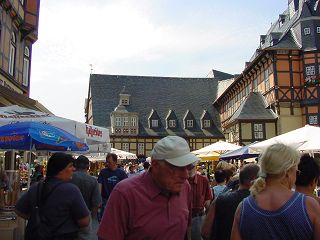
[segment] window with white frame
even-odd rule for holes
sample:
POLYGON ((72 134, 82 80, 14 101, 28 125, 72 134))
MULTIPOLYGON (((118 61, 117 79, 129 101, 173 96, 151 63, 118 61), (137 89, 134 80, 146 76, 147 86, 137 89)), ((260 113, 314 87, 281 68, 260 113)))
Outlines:
POLYGON ((144 143, 138 143, 138 155, 144 155, 144 143))
POLYGON ((305 68, 306 76, 311 76, 315 75, 315 66, 311 65, 313 66, 308 66, 305 68))
POLYGON ((129 126, 129 118, 127 117, 123 117, 123 126, 129 126))
POLYGON ((121 127, 122 126, 121 123, 121 117, 116 117, 115 120, 115 126, 117 127, 121 127))
POLYGON ((186 120, 186 127, 188 128, 192 128, 193 126, 193 120, 186 120))
POLYGON ((30 52, 28 47, 25 47, 24 52, 23 70, 23 84, 24 86, 28 86, 29 73, 30 57, 30 52))
POLYGON ((129 152, 129 143, 123 143, 122 146, 122 150, 125 151, 129 152))
POLYGON ((263 124, 261 123, 257 124, 259 123, 254 123, 253 126, 254 139, 263 139, 263 124))
POLYGON ((16 38, 15 33, 12 33, 11 36, 10 44, 9 55, 9 68, 8 70, 9 74, 13 76, 14 74, 15 60, 16 44, 16 38))
POLYGON ((320 27, 317 27, 317 33, 320 33, 320 27))
POLYGON ((128 99, 121 99, 121 104, 124 105, 128 105, 129 101, 128 103, 128 99))
POLYGON ((203 122, 204 128, 210 128, 211 124, 211 121, 209 120, 204 120, 203 122))
POLYGON ((159 123, 158 125, 158 120, 154 119, 152 120, 151 121, 151 127, 158 127, 159 123))
POLYGON ((310 35, 311 33, 311 32, 310 28, 304 28, 304 35, 310 35))
POLYGON ((135 117, 131 117, 131 126, 133 127, 137 126, 137 118, 135 117))
POLYGON ((176 120, 169 120, 168 123, 168 127, 171 128, 177 127, 176 126, 176 120))
POLYGON ((309 119, 309 124, 312 125, 318 125, 318 116, 316 115, 309 115, 308 119, 309 117, 308 121, 309 119))

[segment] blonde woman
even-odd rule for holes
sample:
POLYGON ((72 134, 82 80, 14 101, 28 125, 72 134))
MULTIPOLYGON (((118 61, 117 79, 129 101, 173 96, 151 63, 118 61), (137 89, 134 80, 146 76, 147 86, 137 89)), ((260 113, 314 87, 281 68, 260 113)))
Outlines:
POLYGON ((232 240, 237 240, 241 239, 246 240, 256 239, 263 240, 274 240, 297 239, 301 240, 320 239, 320 207, 316 200, 312 198, 291 190, 295 186, 297 167, 299 163, 300 156, 298 152, 290 147, 282 144, 275 144, 266 149, 259 160, 260 166, 260 173, 258 178, 250 189, 251 195, 243 200, 238 207, 235 215, 231 237, 232 240))

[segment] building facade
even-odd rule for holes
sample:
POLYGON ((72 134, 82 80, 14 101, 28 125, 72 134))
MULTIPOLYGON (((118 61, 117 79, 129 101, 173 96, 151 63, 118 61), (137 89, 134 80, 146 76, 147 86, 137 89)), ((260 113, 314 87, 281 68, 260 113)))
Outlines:
POLYGON ((32 45, 37 41, 38 35, 38 28, 40 0, 1 0, 0 3, 0 106, 17 105, 47 112, 49 111, 38 102, 29 98, 31 61, 32 55, 32 45))
POLYGON ((183 137, 189 142, 191 150, 195 150, 225 138, 220 129, 219 112, 212 106, 212 94, 217 91, 218 82, 227 78, 233 78, 233 75, 213 70, 209 78, 182 78, 160 77, 130 76, 108 75, 91 74, 90 78, 88 98, 86 101, 86 122, 92 124, 109 128, 112 147, 131 152, 140 155, 149 156, 154 144, 161 138, 170 135, 175 135, 183 137))
POLYGON ((319 126, 320 100, 319 76, 320 72, 320 4, 314 0, 301 1, 297 0, 289 0, 287 8, 272 25, 266 35, 261 35, 259 45, 250 61, 246 63, 243 72, 235 78, 215 100, 214 104, 219 111, 222 129, 227 140, 234 143, 245 144, 255 141, 259 141, 290 131, 308 124, 319 126), (256 98, 255 102, 249 101, 252 97, 256 98))

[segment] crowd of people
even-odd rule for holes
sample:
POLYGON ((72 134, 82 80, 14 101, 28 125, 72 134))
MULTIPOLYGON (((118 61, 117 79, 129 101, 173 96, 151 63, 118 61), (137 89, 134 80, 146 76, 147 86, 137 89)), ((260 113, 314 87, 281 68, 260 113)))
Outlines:
POLYGON ((301 155, 291 147, 278 143, 267 148, 259 158, 258 164, 246 164, 240 167, 221 161, 215 169, 213 183, 204 175, 197 171, 198 157, 191 153, 188 144, 183 138, 176 136, 168 136, 158 141, 152 150, 151 161, 139 166, 129 165, 121 169, 117 164, 117 155, 111 153, 106 156, 106 167, 100 171, 98 179, 89 175, 89 160, 83 155, 74 160, 71 155, 63 153, 54 153, 50 158, 47 165, 46 177, 40 176, 25 194, 21 196, 16 205, 16 214, 28 220, 39 194, 39 186, 42 186, 40 195, 42 202, 41 209, 43 220, 50 228, 52 239, 70 240, 75 239, 88 239, 92 232, 92 219, 98 219, 99 224, 96 235, 99 240, 144 239, 181 239, 196 240, 204 239, 219 240, 230 239, 234 240, 243 239, 247 240, 254 239, 320 239, 320 200, 315 194, 320 174, 319 165, 316 158, 307 154, 301 155))

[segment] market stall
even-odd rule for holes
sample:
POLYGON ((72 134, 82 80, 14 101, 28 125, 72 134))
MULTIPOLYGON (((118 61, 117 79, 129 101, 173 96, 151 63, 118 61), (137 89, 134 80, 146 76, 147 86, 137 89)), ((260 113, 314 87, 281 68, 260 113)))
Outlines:
POLYGON ((22 107, 15 105, 11 105, 13 106, 0 107, 0 126, 8 124, 14 122, 38 122, 43 123, 57 127, 62 129, 77 137, 88 144, 89 148, 89 152, 110 152, 111 147, 109 133, 108 129, 101 127, 80 122, 56 116, 52 114, 46 113, 22 107))
MULTIPOLYGON (((79 152, 88 151, 88 146, 78 138, 67 132, 56 127, 41 123, 35 122, 19 122, 17 123, 8 124, 0 127, 0 149, 7 150, 27 150, 30 154, 28 166, 29 164, 28 173, 28 181, 27 188, 30 184, 30 177, 31 151, 74 151, 79 152)), ((0 236, 7 234, 13 234, 19 226, 19 221, 13 211, 17 200, 19 197, 21 189, 21 178, 19 170, 5 170, 0 167, 0 236)), ((16 159, 12 159, 12 161, 16 161, 16 159)))

